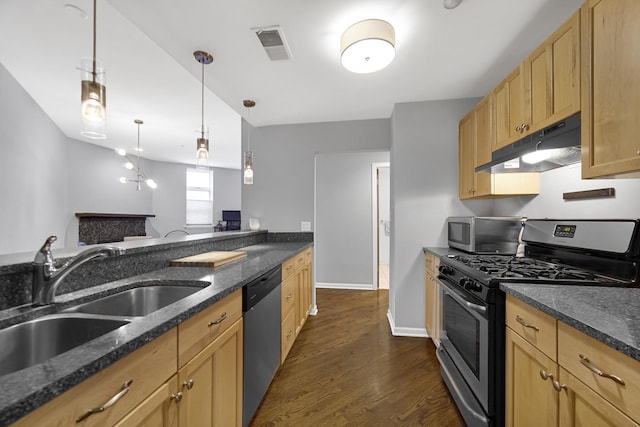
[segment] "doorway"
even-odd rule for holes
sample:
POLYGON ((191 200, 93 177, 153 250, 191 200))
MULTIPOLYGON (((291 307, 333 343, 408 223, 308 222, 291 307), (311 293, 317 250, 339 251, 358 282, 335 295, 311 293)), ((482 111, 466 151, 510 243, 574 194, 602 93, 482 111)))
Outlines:
POLYGON ((391 226, 390 207, 390 163, 372 163, 372 197, 373 237, 374 235, 372 252, 374 256, 373 263, 375 280, 378 289, 389 289, 389 271, 391 226))

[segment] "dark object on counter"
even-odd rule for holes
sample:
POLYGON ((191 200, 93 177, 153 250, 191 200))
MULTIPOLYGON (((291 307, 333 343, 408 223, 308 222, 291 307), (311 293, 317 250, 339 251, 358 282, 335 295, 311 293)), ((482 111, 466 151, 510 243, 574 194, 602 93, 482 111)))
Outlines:
POLYGON ((280 364, 281 334, 281 265, 273 269, 243 287, 244 337, 244 369, 243 400, 243 427, 247 427, 261 402, 280 364))
POLYGON ((240 230, 241 228, 241 211, 237 210, 222 210, 222 217, 223 215, 222 221, 226 222, 225 231, 240 230))

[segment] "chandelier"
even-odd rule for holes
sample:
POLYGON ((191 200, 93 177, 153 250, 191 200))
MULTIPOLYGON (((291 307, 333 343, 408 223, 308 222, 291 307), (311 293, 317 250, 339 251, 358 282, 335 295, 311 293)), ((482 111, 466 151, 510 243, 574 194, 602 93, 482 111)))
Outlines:
POLYGON ((135 179, 129 179, 125 177, 121 177, 119 181, 124 184, 129 183, 136 183, 137 192, 141 190, 141 183, 146 183, 149 188, 153 189, 157 188, 157 185, 153 179, 147 177, 142 171, 140 167, 140 154, 143 150, 140 146, 140 127, 143 123, 143 121, 139 119, 135 119, 134 122, 137 126, 137 139, 136 158, 135 164, 125 150, 121 148, 116 149, 117 154, 124 157, 128 161, 123 165, 126 169, 135 171, 136 177, 135 179))

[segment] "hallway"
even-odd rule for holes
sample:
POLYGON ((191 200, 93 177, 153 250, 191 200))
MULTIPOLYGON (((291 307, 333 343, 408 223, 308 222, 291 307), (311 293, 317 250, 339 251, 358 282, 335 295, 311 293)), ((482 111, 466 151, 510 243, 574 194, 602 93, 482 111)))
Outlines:
POLYGON ((426 338, 392 337, 387 318, 388 290, 368 291, 317 289, 317 296, 319 312, 317 316, 310 316, 295 343, 285 363, 278 372, 253 420, 252 426, 460 426, 464 424, 441 378, 433 344, 426 338))

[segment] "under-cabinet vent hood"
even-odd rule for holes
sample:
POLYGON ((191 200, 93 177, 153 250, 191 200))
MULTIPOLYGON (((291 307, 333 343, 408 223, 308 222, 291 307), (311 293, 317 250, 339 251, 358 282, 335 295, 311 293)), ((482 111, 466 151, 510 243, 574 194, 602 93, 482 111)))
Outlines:
POLYGON ((540 172, 580 162, 581 158, 580 143, 580 113, 566 119, 515 142, 492 153, 492 161, 476 168, 476 172, 504 173, 533 172, 540 172))

